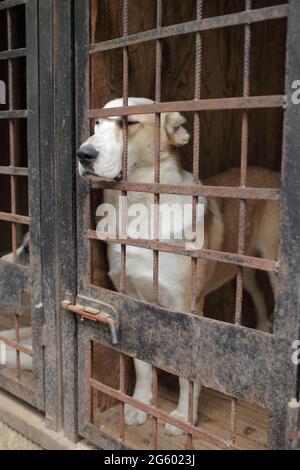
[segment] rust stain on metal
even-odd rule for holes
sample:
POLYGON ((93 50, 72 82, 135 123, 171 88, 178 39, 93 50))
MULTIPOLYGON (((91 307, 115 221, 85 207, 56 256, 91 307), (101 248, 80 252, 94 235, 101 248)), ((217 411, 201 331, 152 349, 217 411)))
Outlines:
POLYGON ((107 118, 115 116, 124 116, 173 112, 217 111, 226 110, 258 109, 279 108, 283 108, 286 103, 285 96, 281 95, 267 95, 265 96, 241 97, 192 100, 169 102, 157 103, 142 105, 128 106, 112 108, 91 109, 86 112, 86 117, 90 119, 99 118, 107 118))

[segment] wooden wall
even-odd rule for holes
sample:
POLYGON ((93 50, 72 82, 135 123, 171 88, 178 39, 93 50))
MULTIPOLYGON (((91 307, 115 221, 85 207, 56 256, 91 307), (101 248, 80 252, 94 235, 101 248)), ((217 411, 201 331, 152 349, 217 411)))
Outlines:
MULTIPOLYGON (((202 98, 242 96, 243 60, 243 27, 234 27, 203 33, 203 55, 202 98)), ((251 81, 251 94, 275 94, 284 92, 285 37, 285 20, 277 20, 267 23, 259 23, 252 26, 251 81)), ((204 179, 226 169, 240 165, 241 112, 235 111, 202 113, 201 123, 201 177, 204 179)), ((162 100, 166 101, 194 99, 194 76, 195 36, 192 34, 163 40, 162 100)), ((274 169, 280 170, 282 114, 281 110, 268 110, 250 112, 250 165, 261 165, 274 169)), ((122 96, 122 50, 96 54, 92 60, 92 107, 101 107, 110 99, 122 96)), ((155 71, 155 43, 147 43, 129 47, 130 65, 129 83, 131 96, 141 96, 154 99, 155 71)), ((122 0, 92 0, 92 42, 98 42, 122 35, 121 13, 122 9, 122 0)), ((155 0, 131 0, 129 4, 129 33, 134 33, 155 27, 155 0)), ((195 0, 163 0, 163 24, 168 25, 195 19, 195 0)), ((204 17, 240 12, 245 3, 240 0, 206 0, 204 4, 204 17)), ((182 152, 184 166, 191 169, 192 153, 192 142, 189 147, 184 148, 182 152)), ((281 3, 277 0, 253 0, 253 8, 281 3)), ((187 113, 188 127, 192 131, 192 116, 187 113)))

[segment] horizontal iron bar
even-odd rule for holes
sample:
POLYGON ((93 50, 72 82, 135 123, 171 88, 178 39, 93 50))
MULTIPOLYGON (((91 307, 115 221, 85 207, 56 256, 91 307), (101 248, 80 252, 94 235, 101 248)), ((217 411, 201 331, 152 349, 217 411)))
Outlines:
POLYGON ((202 429, 175 418, 169 414, 151 405, 139 401, 123 393, 95 380, 96 379, 90 378, 89 381, 90 386, 106 395, 124 403, 132 406, 160 420, 165 423, 168 423, 179 428, 185 432, 225 450, 237 450, 238 448, 230 443, 202 429))
POLYGON ((93 177, 89 177, 92 183, 92 189, 106 189, 122 191, 142 192, 158 194, 184 195, 193 196, 214 197, 240 199, 269 200, 280 200, 282 190, 270 188, 253 188, 231 187, 219 187, 200 185, 184 185, 180 186, 159 184, 155 183, 151 184, 144 183, 124 182, 117 183, 112 181, 104 181, 99 178, 93 177))
POLYGON ((230 110, 253 109, 284 108, 286 105, 286 97, 283 95, 270 95, 266 96, 240 97, 206 99, 156 103, 144 105, 127 106, 112 108, 91 109, 86 112, 86 117, 90 119, 99 118, 103 118, 115 116, 123 116, 147 114, 153 114, 178 111, 183 112, 215 111, 230 110))
POLYGON ((5 111, 0 111, 0 119, 15 119, 26 118, 28 117, 28 113, 27 110, 9 110, 5 111))
POLYGON ((30 223, 30 218, 26 216, 1 212, 0 213, 0 220, 3 221, 21 224, 25 225, 29 225, 30 223))
POLYGON ((25 57, 27 53, 27 49, 25 48, 20 48, 18 49, 17 49, 5 51, 0 52, 0 61, 5 60, 23 57, 25 57))
POLYGON ((32 357, 33 353, 34 352, 30 349, 20 344, 15 341, 8 338, 4 336, 0 335, 0 342, 2 342, 8 346, 28 356, 32 357))
POLYGON ((198 20, 188 22, 155 29, 106 41, 90 45, 90 54, 98 52, 110 50, 147 42, 179 35, 224 28, 229 27, 282 18, 287 16, 288 12, 288 5, 279 5, 281 6, 270 7, 237 13, 198 20))
POLYGON ((9 166, 0 166, 0 175, 4 175, 23 176, 28 176, 29 174, 28 168, 15 167, 9 166))
POLYGON ((28 3, 27 2, 27 0, 6 0, 1 2, 0 3, 0 10, 2 10, 15 7, 21 5, 28 3))
POLYGON ((165 243, 154 240, 138 239, 106 239, 103 235, 103 238, 99 237, 96 231, 90 230, 88 232, 88 238, 94 240, 104 241, 108 243, 130 246, 156 251, 170 253, 202 259, 230 264, 234 264, 238 266, 261 270, 268 272, 276 272, 276 262, 271 260, 254 257, 206 249, 198 250, 187 250, 182 246, 165 243))

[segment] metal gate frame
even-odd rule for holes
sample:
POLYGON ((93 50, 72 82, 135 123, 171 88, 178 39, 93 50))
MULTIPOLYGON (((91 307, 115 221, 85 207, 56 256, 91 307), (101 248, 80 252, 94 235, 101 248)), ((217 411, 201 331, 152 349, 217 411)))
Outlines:
MULTIPOLYGON (((9 380, 0 373, 0 387, 27 402, 45 414, 46 424, 49 429, 60 431, 63 426, 63 387, 76 395, 76 390, 63 374, 63 361, 70 360, 66 369, 75 373, 77 360, 66 353, 62 358, 62 334, 66 342, 74 326, 69 318, 62 318, 61 299, 61 289, 75 289, 76 284, 75 227, 76 220, 74 195, 75 189, 74 129, 73 42, 73 2, 65 0, 6 0, 0 3, 0 10, 21 5, 26 5, 26 29, 27 49, 0 52, 0 60, 26 56, 27 60, 27 111, 0 111, 0 118, 8 119, 26 117, 28 122, 28 169, 30 184, 30 210, 32 267, 31 269, 0 262, 0 272, 1 302, 5 302, 12 309, 18 309, 21 304, 20 293, 23 287, 31 282, 32 290, 32 307, 34 379, 33 393, 29 393, 17 382, 9 380)), ((75 442, 76 412, 65 426, 74 430, 68 436, 75 442)), ((0 167, 0 173, 17 176, 20 169, 0 167)), ((67 414, 68 403, 64 407, 67 414)), ((20 221, 10 218, 14 222, 20 221)))
MULTIPOLYGON (((8 310, 15 312, 16 316, 16 328, 18 329, 18 316, 22 309, 22 291, 31 286, 32 298, 33 356, 33 389, 29 389, 20 382, 9 378, 5 374, 0 374, 0 387, 21 398, 41 410, 44 408, 44 367, 42 333, 44 323, 41 308, 42 288, 40 279, 41 275, 40 226, 40 196, 39 127, 39 103, 37 92, 39 88, 38 77, 38 13, 36 0, 6 0, 0 4, 0 10, 7 11, 8 19, 8 50, 0 53, 0 60, 8 60, 9 65, 12 59, 26 56, 27 97, 27 110, 12 110, 12 95, 10 91, 9 111, 0 111, 0 118, 9 120, 23 118, 27 119, 28 163, 28 169, 16 168, 11 154, 10 167, 0 167, 0 173, 10 175, 12 181, 16 176, 25 174, 29 180, 29 207, 30 217, 21 217, 16 214, 15 202, 12 202, 12 214, 1 214, 0 219, 12 222, 12 242, 14 253, 16 249, 16 223, 28 224, 30 228, 31 250, 31 267, 25 267, 0 261, 1 297, 1 304, 8 310), (21 49, 11 49, 10 9, 20 5, 25 5, 26 11, 26 47, 21 49)), ((12 90, 13 82, 12 71, 9 75, 8 89, 12 90)), ((14 134, 13 125, 10 125, 10 141, 12 154, 12 141, 14 134)), ((23 349, 17 344, 10 344, 20 353, 23 349)), ((15 188, 15 181, 13 181, 12 187, 15 188)), ((6 338, 1 338, 4 342, 6 338)), ((13 195, 15 199, 15 190, 13 195)))
MULTIPOLYGON (((300 324, 299 307, 300 263, 299 240, 300 215, 298 209, 300 202, 300 187, 297 179, 300 173, 300 140, 297 134, 300 114, 299 107, 292 102, 293 82, 300 78, 300 57, 297 49, 300 43, 300 6, 298 0, 290 0, 288 5, 260 10, 258 15, 253 11, 196 21, 178 26, 162 27, 158 24, 157 30, 127 36, 125 19, 124 37, 89 47, 89 2, 85 0, 75 0, 75 25, 76 135, 77 147, 89 134, 89 119, 116 114, 126 116, 132 113, 159 113, 164 111, 185 110, 198 112, 209 109, 244 109, 275 106, 285 109, 281 203, 281 244, 278 289, 276 299, 274 332, 272 336, 235 325, 219 323, 209 319, 190 315, 175 314, 169 315, 165 309, 143 303, 120 294, 90 286, 87 273, 89 254, 89 239, 95 235, 88 231, 89 201, 89 186, 79 178, 77 184, 77 197, 79 201, 77 215, 78 238, 77 243, 78 288, 76 298, 73 291, 68 293, 66 288, 66 300, 88 307, 96 307, 113 316, 118 323, 121 347, 115 349, 129 356, 139 358, 157 367, 228 394, 235 400, 241 398, 253 403, 270 406, 269 448, 279 449, 287 447, 287 437, 291 430, 287 424, 287 406, 290 399, 299 397, 299 368, 291 362, 292 341, 299 338, 300 324), (204 100, 176 103, 163 103, 133 108, 126 107, 115 110, 89 110, 89 55, 94 51, 122 47, 124 52, 124 77, 128 73, 126 57, 128 45, 148 40, 159 40, 170 35, 191 32, 199 33, 204 30, 239 24, 248 25, 254 21, 270 18, 277 10, 277 15, 288 16, 288 26, 286 78, 286 96, 204 100), (182 342, 176 345, 176 361, 174 357, 173 333, 179 326, 182 332, 182 342), (140 346, 146 342, 150 330, 155 348, 150 351, 140 346), (221 336, 223 340, 216 351, 208 347, 221 336), (234 342, 236 355, 227 360, 234 342), (224 372, 224 356, 231 371, 224 372), (194 360, 196 353, 202 359, 197 364, 194 360), (244 381, 243 386, 236 378, 240 376, 244 381), (135 335, 134 330, 139 330, 139 339, 135 335), (164 335, 158 334, 157 325, 164 335), (200 348, 194 346, 196 338, 200 348), (270 377, 266 381, 267 370, 270 377)), ((114 393, 102 384, 95 383, 90 374, 90 343, 95 340, 114 348, 108 331, 91 322, 80 323, 65 313, 63 322, 70 328, 67 340, 63 345, 65 365, 73 364, 70 370, 65 370, 66 382, 72 386, 65 386, 65 402, 69 405, 64 417, 66 434, 76 436, 79 424, 79 434, 100 445, 112 446, 111 439, 90 423, 90 386, 105 392, 114 393), (77 344, 78 348, 78 376, 76 370, 77 344), (78 380, 78 398, 74 391, 78 380), (78 424, 75 418, 78 406, 78 424)), ((243 200, 248 198, 275 199, 278 195, 271 191, 255 195, 242 186, 230 191, 204 187, 190 188, 190 195, 233 197, 243 200)), ((237 255, 227 258, 227 262, 233 262, 241 267, 248 263, 261 269, 275 270, 278 266, 246 258, 242 251, 237 255)), ((124 182, 113 188, 123 190, 145 190, 157 194, 171 190, 157 183, 146 188, 141 185, 128 183, 124 182)), ((155 251, 167 248, 161 244, 154 242, 148 245, 155 251)), ((121 389, 115 396, 121 401, 130 402, 121 389)), ((212 440, 221 447, 230 448, 230 444, 217 439, 212 440)), ((153 408, 145 406, 156 419, 161 418, 153 408)), ((122 440, 114 440, 113 445, 120 448, 124 447, 122 440)), ((211 436, 204 432, 201 436, 212 442, 211 436)), ((124 95, 126 103, 126 81, 125 77, 124 95)), ((197 253, 199 257, 210 255, 197 253)), ((220 255, 211 254, 221 260, 220 255)), ((171 420, 162 415, 163 420, 171 420)), ((187 433, 192 429, 187 425, 187 433)), ((102 187, 110 186, 101 183, 102 187)))

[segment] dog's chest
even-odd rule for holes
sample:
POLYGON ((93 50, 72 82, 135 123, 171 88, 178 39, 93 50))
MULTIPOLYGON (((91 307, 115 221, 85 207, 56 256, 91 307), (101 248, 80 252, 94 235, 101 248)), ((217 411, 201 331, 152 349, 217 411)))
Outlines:
MULTIPOLYGON (((189 278, 190 268, 190 261, 187 257, 174 255, 169 253, 160 253, 159 260, 159 279, 160 301, 161 305, 174 310, 181 309, 181 300, 186 293, 187 288, 186 283, 189 278)), ((153 252, 150 250, 128 246, 126 253, 126 294, 132 297, 149 302, 153 302, 153 252)), ((109 275, 114 284, 115 288, 119 291, 120 281, 121 249, 119 245, 108 245, 109 275)))
MULTIPOLYGON (((167 307, 176 309, 181 308, 177 301, 184 295, 185 283, 188 278, 190 270, 190 264, 188 259, 182 256, 177 256, 170 253, 160 253, 159 266, 159 276, 160 296, 161 304, 167 307)), ((128 295, 149 302, 153 301, 153 252, 150 250, 128 246, 126 260, 126 290, 128 295)), ((128 200, 128 205, 127 207, 129 215, 134 214, 137 209, 137 216, 134 222, 134 217, 128 217, 129 222, 127 234, 129 238, 143 238, 147 239, 151 238, 151 234, 153 219, 151 215, 151 206, 153 203, 153 195, 146 195, 138 193, 134 193, 128 200), (144 223, 144 230, 137 234, 136 230, 140 230, 144 223)), ((109 275, 113 282, 117 290, 119 290, 120 280, 121 246, 116 244, 108 244, 109 275)), ((117 225, 119 225, 120 210, 119 212, 120 203, 119 198, 122 193, 115 191, 107 191, 105 195, 105 203, 111 204, 116 210, 117 225)), ((182 206, 184 201, 177 197, 169 198, 164 195, 161 199, 161 203, 170 204, 174 203, 182 206)), ((172 217, 171 237, 177 230, 182 228, 182 221, 172 217)), ((175 243, 182 243, 183 240, 178 239, 175 243)))

